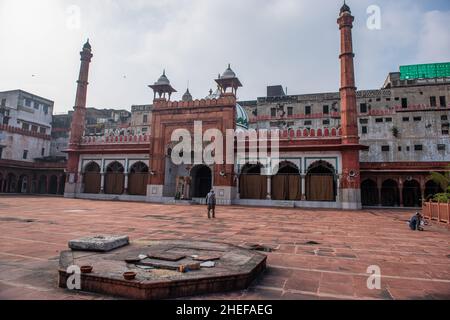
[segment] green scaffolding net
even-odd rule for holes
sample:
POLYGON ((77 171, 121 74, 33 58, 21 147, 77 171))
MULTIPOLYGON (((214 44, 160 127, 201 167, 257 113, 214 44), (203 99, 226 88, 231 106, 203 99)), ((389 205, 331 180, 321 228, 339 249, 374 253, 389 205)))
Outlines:
POLYGON ((444 63, 424 64, 414 65, 400 66, 401 80, 425 79, 438 78, 450 77, 450 62, 448 63, 444 63))

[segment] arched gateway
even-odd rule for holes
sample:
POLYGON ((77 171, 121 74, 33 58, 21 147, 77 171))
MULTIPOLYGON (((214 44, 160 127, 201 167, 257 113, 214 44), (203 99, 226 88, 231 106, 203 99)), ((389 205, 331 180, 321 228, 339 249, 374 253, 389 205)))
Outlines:
POLYGON ((210 191, 212 187, 212 173, 210 168, 204 165, 199 165, 194 167, 191 171, 192 187, 191 191, 192 193, 192 198, 205 198, 210 191))

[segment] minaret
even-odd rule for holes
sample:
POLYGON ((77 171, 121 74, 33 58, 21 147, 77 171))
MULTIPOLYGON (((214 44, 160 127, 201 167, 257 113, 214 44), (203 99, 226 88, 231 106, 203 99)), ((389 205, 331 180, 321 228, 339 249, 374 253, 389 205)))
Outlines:
POLYGON ((339 25, 341 37, 341 52, 340 56, 341 68, 341 86, 340 91, 341 107, 342 144, 359 144, 357 116, 356 91, 354 69, 354 57, 352 39, 352 31, 354 18, 348 5, 345 2, 340 11, 340 15, 337 21, 339 25))
POLYGON ((77 150, 81 142, 84 133, 86 113, 86 105, 88 81, 89 68, 92 57, 93 57, 91 47, 89 40, 84 44, 83 49, 80 53, 81 57, 81 63, 79 77, 77 83, 77 90, 75 102, 74 112, 72 117, 70 139, 68 153, 69 156, 67 168, 68 178, 68 184, 75 184, 78 180, 78 174, 79 154, 77 150))
POLYGON ((352 41, 352 30, 354 18, 348 5, 345 2, 340 11, 340 15, 337 21, 339 25, 341 37, 341 52, 340 56, 341 68, 341 89, 340 87, 341 109, 342 145, 346 146, 346 149, 341 151, 342 155, 342 172, 340 176, 340 189, 339 200, 341 201, 343 209, 361 209, 360 174, 360 164, 359 153, 360 147, 359 142, 357 116, 356 93, 356 89, 354 71, 354 57, 352 41))
POLYGON ((91 60, 93 56, 91 52, 91 46, 88 40, 80 53, 81 57, 81 63, 79 77, 77 83, 77 90, 73 118, 72 116, 71 130, 70 145, 78 145, 81 141, 84 131, 85 125, 87 92, 89 68, 91 60))

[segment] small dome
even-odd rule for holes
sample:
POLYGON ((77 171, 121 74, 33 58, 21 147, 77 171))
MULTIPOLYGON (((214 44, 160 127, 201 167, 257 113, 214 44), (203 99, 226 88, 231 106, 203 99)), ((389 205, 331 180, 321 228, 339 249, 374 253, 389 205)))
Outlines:
POLYGON ((247 113, 243 107, 238 104, 236 104, 236 123, 237 129, 241 129, 248 130, 249 128, 249 119, 247 113))
POLYGON ((344 5, 341 7, 340 12, 342 14, 346 12, 351 13, 351 9, 350 8, 345 2, 344 0, 344 5))
POLYGON ((209 95, 204 98, 207 100, 219 99, 221 94, 220 90, 218 87, 217 89, 214 93, 212 89, 210 89, 209 94, 209 95))
POLYGON ((230 64, 229 63, 228 67, 223 74, 221 78, 222 79, 229 79, 236 78, 236 74, 235 73, 231 68, 230 64))
POLYGON ((163 74, 158 80, 155 84, 156 85, 170 85, 170 81, 169 80, 165 74, 165 69, 163 73, 163 74))
POLYGON ((193 101, 193 98, 189 91, 189 89, 187 89, 187 90, 182 97, 182 101, 186 102, 191 101, 193 101))
POLYGON ((84 44, 83 49, 86 49, 91 50, 91 46, 89 42, 89 39, 86 40, 88 41, 84 44))

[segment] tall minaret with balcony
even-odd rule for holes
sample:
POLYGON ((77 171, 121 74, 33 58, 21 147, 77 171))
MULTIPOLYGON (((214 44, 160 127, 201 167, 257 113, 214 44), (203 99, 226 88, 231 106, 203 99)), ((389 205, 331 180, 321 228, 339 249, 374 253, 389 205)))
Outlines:
POLYGON ((71 126, 70 139, 68 153, 69 157, 68 161, 67 170, 68 178, 66 186, 66 190, 70 193, 78 181, 78 174, 79 156, 78 149, 81 143, 85 128, 86 108, 87 93, 89 69, 91 60, 93 56, 91 46, 88 40, 84 45, 82 51, 80 52, 81 58, 81 63, 78 81, 77 82, 77 88, 74 111, 72 118, 71 126))
POLYGON ((346 147, 342 151, 342 173, 340 177, 340 200, 344 209, 361 209, 360 168, 359 154, 361 146, 359 144, 358 125, 355 78, 354 69, 354 59, 352 33, 354 18, 351 13, 350 7, 344 2, 337 21, 340 30, 341 42, 340 62, 341 68, 341 82, 340 89, 341 109, 342 145, 346 147))
POLYGON ((341 73, 341 83, 340 87, 341 109, 342 140, 344 144, 355 144, 359 143, 357 119, 357 114, 356 91, 354 69, 354 58, 352 36, 352 31, 354 18, 348 5, 344 1, 344 5, 342 6, 338 20, 341 38, 341 51, 340 55, 341 73))

